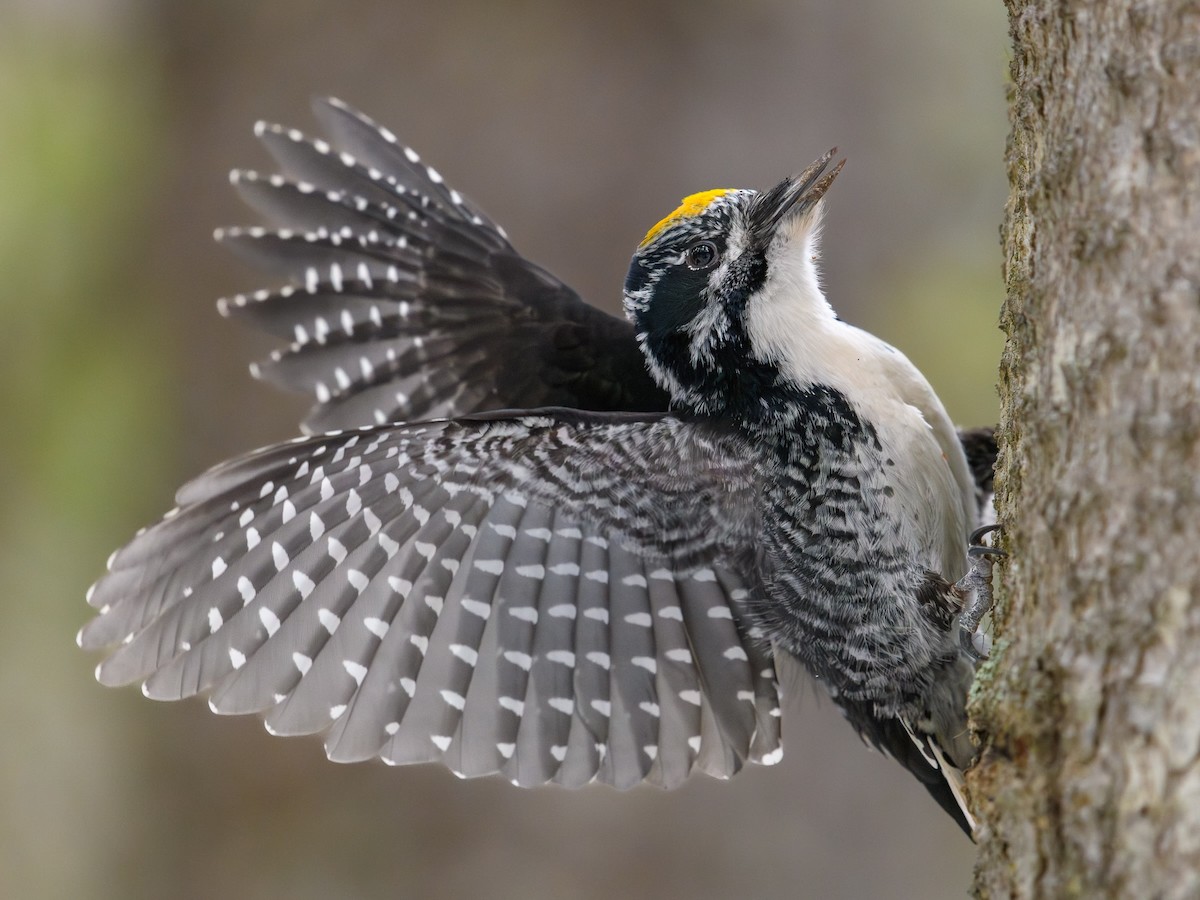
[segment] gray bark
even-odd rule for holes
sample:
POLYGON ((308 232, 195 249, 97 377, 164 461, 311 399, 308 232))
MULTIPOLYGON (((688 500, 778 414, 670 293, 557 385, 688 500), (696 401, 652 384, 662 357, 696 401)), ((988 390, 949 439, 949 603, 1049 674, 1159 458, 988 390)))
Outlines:
POLYGON ((1200 5, 1182 0, 1095 3, 1064 0, 1008 0, 1013 46, 1009 164, 1011 195, 1004 231, 1008 296, 1001 320, 1008 337, 1001 375, 1003 414, 997 502, 1011 560, 1000 567, 996 651, 980 677, 972 712, 987 749, 969 781, 983 828, 975 891, 979 897, 1096 897, 1179 898, 1200 896, 1200 406, 1200 5))

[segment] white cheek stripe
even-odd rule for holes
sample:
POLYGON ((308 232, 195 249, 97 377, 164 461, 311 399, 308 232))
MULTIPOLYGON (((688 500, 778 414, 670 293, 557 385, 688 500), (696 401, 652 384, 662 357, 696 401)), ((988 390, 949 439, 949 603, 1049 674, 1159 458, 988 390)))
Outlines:
POLYGON ((727 309, 712 300, 727 277, 732 263, 741 256, 747 243, 747 231, 740 222, 735 222, 728 237, 725 254, 720 265, 710 274, 702 308, 695 318, 689 323, 688 330, 691 334, 690 351, 691 360, 694 366, 712 362, 712 345, 724 342, 732 330, 727 309))

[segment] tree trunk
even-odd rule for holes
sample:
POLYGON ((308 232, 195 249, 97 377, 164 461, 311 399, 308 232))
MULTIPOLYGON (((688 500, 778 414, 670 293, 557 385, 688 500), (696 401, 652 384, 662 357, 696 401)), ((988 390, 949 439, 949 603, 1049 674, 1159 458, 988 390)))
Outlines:
POLYGON ((1008 296, 1001 320, 1008 337, 1001 373, 1002 418, 997 506, 1011 558, 998 567, 997 646, 979 681, 972 710, 986 749, 969 782, 982 825, 976 887, 978 897, 1200 898, 1200 415, 1200 5, 1184 0, 1092 3, 1081 0, 1008 0, 1013 47, 1009 163, 1011 195, 1003 232, 1008 296))

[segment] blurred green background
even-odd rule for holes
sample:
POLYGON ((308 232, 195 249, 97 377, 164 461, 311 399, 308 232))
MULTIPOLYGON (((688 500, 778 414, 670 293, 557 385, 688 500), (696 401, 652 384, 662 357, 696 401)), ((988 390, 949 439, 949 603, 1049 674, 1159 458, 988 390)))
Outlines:
POLYGON ((0 454, 0 716, 0 896, 61 897, 917 898, 963 897, 974 851, 911 777, 861 745, 830 705, 811 695, 790 700, 785 762, 721 783, 701 780, 678 791, 519 791, 498 780, 463 782, 438 769, 328 764, 317 740, 273 740, 255 720, 214 718, 200 701, 166 706, 98 687, 72 637, 89 615, 82 596, 111 550, 168 507, 177 484, 223 457, 294 434, 304 403, 251 382, 244 367, 272 344, 217 317, 214 297, 263 285, 210 242, 213 226, 248 222, 224 178, 229 167, 267 164, 250 131, 260 116, 308 128, 310 96, 336 93, 388 125, 506 226, 516 246, 613 312, 630 252, 642 233, 687 193, 715 186, 768 186, 836 143, 850 162, 831 193, 824 251, 827 293, 841 314, 902 348, 926 372, 959 422, 994 422, 1001 276, 997 229, 1003 206, 1005 23, 1002 5, 940 0, 844 3, 776 0, 567 4, 532 2, 155 2, 151 0, 0 0, 0 454))

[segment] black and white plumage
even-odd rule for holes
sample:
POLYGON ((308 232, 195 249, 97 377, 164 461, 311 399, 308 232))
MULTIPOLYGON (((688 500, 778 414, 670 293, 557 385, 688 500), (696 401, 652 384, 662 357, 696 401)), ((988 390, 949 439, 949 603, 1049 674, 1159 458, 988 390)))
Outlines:
POLYGON ((441 760, 466 776, 502 771, 518 784, 607 782, 626 787, 644 779, 674 786, 695 767, 721 776, 778 751, 778 705, 769 655, 731 614, 729 600, 746 593, 739 575, 712 562, 753 537, 734 509, 747 485, 735 440, 689 429, 673 417, 546 412, 381 428, 309 439, 268 449, 213 470, 179 492, 181 509, 116 554, 90 599, 104 611, 83 633, 87 646, 122 642, 97 671, 101 682, 117 684, 145 679, 146 696, 171 700, 210 690, 212 709, 222 713, 266 712, 270 730, 290 735, 324 731, 330 758, 347 761, 380 756, 393 763, 441 760))
POLYGON ((515 251, 501 230, 393 136, 337 100, 317 103, 316 113, 339 147, 305 138, 300 132, 260 123, 255 130, 285 174, 267 177, 238 170, 231 178, 244 199, 280 227, 218 230, 218 241, 290 281, 284 288, 220 300, 221 313, 247 319, 292 343, 251 370, 258 378, 312 395, 317 402, 304 424, 307 432, 461 415, 480 410, 553 406, 616 411, 666 411, 670 399, 650 378, 629 324, 583 302, 575 292, 515 251))
POLYGON ((218 238, 289 280, 284 288, 221 301, 222 313, 244 317, 293 342, 253 371, 261 378, 314 396, 308 431, 342 430, 269 448, 215 468, 178 492, 178 508, 117 553, 88 598, 101 612, 79 635, 84 648, 116 647, 97 670, 102 683, 143 682, 146 695, 169 700, 206 692, 217 713, 261 712, 274 733, 324 733, 332 760, 442 761, 465 776, 501 772, 518 784, 677 784, 695 769, 727 777, 747 761, 773 763, 781 757, 776 667, 795 657, 825 683, 864 739, 897 757, 966 828, 957 773, 973 756, 962 713, 973 664, 956 650, 957 580, 966 570, 966 536, 978 518, 975 490, 960 443, 933 392, 902 354, 834 318, 817 286, 813 255, 828 158, 770 192, 716 191, 690 198, 639 245, 625 287, 630 324, 601 313, 515 251, 500 229, 387 132, 334 100, 316 107, 337 148, 270 125, 257 128, 285 175, 236 174, 238 190, 280 228, 226 230, 218 238))

